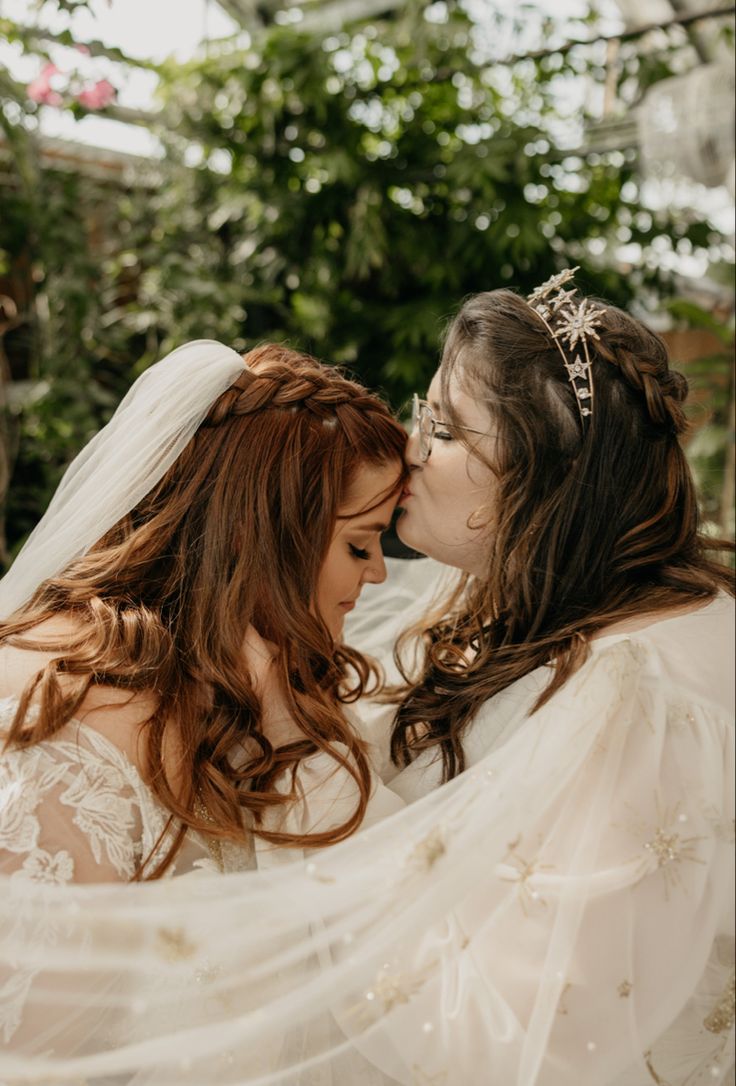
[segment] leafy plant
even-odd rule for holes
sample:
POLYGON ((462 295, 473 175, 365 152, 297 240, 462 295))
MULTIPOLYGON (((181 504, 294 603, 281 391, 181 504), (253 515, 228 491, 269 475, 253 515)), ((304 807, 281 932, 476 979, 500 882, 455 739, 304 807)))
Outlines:
MULTIPOLYGON (((135 183, 126 186, 55 168, 39 155, 35 102, 4 76, 0 119, 11 156, 0 225, 0 291, 16 299, 18 314, 1 340, 11 391, 7 458, 16 462, 6 513, 8 554, 18 545, 46 504, 66 462, 108 415, 134 376, 161 354, 190 338, 215 337, 241 350, 265 339, 285 340, 345 366, 400 406, 412 390, 426 388, 446 321, 468 293, 507 285, 528 291, 564 264, 580 264, 579 285, 622 305, 647 297, 658 307, 674 295, 675 283, 654 255, 682 241, 698 253, 722 240, 708 224, 674 211, 651 212, 643 207, 635 153, 588 154, 559 151, 561 132, 571 130, 560 88, 578 78, 602 79, 598 52, 579 48, 505 64, 490 62, 464 9, 456 2, 431 7, 412 2, 392 21, 356 24, 336 34, 304 34, 293 26, 273 26, 244 49, 233 42, 211 43, 206 54, 185 64, 170 61, 160 67, 164 161, 143 167, 135 183), (619 272, 611 255, 623 241, 640 244, 644 257, 629 273, 619 272)), ((39 41, 2 21, 16 42, 40 53, 39 41)), ((560 31, 554 19, 545 31, 550 41, 560 31)), ((530 13, 522 5, 515 17, 522 22, 530 13)), ((627 60, 626 79, 637 79, 627 60)))

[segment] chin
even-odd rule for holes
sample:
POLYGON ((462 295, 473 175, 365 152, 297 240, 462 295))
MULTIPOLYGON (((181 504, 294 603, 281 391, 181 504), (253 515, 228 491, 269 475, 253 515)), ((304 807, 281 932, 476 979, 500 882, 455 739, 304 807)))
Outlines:
POLYGON ((431 553, 431 546, 429 550, 425 546, 426 540, 421 535, 412 530, 412 526, 406 511, 403 511, 396 523, 395 528, 396 533, 400 541, 406 546, 428 557, 434 557, 431 553))

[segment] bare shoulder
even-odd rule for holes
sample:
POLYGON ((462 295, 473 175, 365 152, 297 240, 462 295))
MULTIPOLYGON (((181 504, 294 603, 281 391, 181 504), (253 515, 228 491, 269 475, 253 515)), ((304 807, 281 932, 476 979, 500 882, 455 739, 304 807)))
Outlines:
MULTIPOLYGON (((155 697, 149 692, 132 692, 109 686, 96 685, 89 690, 75 715, 85 725, 96 730, 121 749, 135 765, 140 766, 140 729, 156 707, 155 697)), ((72 616, 59 615, 39 623, 25 634, 22 639, 34 644, 34 648, 8 643, 0 644, 0 698, 18 698, 41 670, 58 657, 65 638, 72 639, 79 631, 79 626, 72 616)), ((71 680, 63 675, 59 677, 62 684, 71 680)))
POLYGON ((77 631, 77 626, 71 618, 60 615, 43 621, 22 635, 18 635, 11 643, 6 642, 0 645, 0 697, 19 696, 31 680, 53 659, 60 654, 56 647, 64 638, 73 636, 77 631), (33 648, 23 646, 22 641, 38 646, 33 648))

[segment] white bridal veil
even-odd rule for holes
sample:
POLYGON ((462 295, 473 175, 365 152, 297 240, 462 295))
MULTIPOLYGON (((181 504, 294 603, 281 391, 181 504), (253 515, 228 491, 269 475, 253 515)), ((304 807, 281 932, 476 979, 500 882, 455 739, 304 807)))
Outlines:
MULTIPOLYGON (((634 1086, 725 1082, 732 1059, 733 1021, 728 912, 732 882, 733 728, 718 707, 664 682, 657 650, 634 638, 608 639, 558 696, 461 777, 338 846, 268 870, 226 875, 198 872, 147 884, 71 885, 52 873, 0 879, 0 1081, 3 1085, 85 1083, 97 1086, 267 1086, 634 1086)), ((196 343, 177 351, 137 383, 112 425, 123 446, 102 491, 90 448, 81 456, 1 592, 3 614, 26 598, 35 583, 107 527, 115 489, 134 505, 144 473, 165 470, 217 394, 233 380, 243 361, 219 344, 196 343), (139 459, 126 410, 142 425, 149 448, 139 459), (181 397, 178 424, 172 423, 173 388, 181 397), (191 388, 206 368, 207 390, 191 388)), ((20 820, 28 817, 34 797, 5 796, 20 820)))
POLYGON ((200 340, 182 346, 145 371, 130 389, 110 421, 85 447, 68 468, 46 512, 17 557, 10 572, 0 581, 0 618, 4 618, 23 604, 41 582, 66 567, 71 560, 82 554, 145 496, 167 471, 190 440, 215 399, 231 385, 243 368, 243 358, 233 350, 214 341, 200 340))

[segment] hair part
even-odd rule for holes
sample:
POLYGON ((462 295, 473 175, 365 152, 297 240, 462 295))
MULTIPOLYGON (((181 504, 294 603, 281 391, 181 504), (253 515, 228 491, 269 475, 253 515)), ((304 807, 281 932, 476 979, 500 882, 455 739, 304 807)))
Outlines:
POLYGON ((162 857, 155 851, 142 862, 136 878, 157 878, 171 865, 189 827, 216 838, 240 841, 251 831, 276 844, 320 847, 344 839, 360 826, 367 804, 371 779, 364 748, 345 717, 341 703, 355 700, 378 673, 355 649, 333 643, 328 628, 313 608, 316 584, 340 508, 359 468, 396 462, 396 490, 403 486, 405 434, 380 398, 312 357, 279 346, 262 345, 245 356, 243 373, 217 398, 195 435, 159 483, 88 552, 58 576, 41 584, 28 604, 0 625, 0 642, 56 654, 24 689, 5 744, 23 748, 52 737, 74 718, 91 688, 101 685, 153 696, 154 707, 141 726, 144 778, 170 814, 167 829, 175 838, 162 857), (292 801, 295 774, 302 759, 323 750, 354 777, 360 798, 353 816, 331 831, 302 836, 259 829, 265 810, 292 801), (290 713, 303 734, 302 741, 275 749, 261 732, 262 706, 241 655, 245 630, 251 624, 278 648, 277 664, 290 713), (60 612, 72 618, 79 633, 50 643, 33 638, 36 626, 60 612), (182 756, 177 773, 186 786, 176 789, 167 770, 163 750, 174 733, 182 756), (292 775, 292 795, 275 789, 276 778, 288 770, 292 775), (204 805, 207 821, 196 813, 204 805))
POLYGON ((588 659, 590 638, 602 628, 647 612, 657 612, 711 599, 721 588, 733 594, 733 572, 707 555, 711 550, 733 549, 733 544, 701 534, 695 486, 680 440, 689 427, 683 408, 688 381, 671 368, 663 340, 623 310, 596 302, 601 315, 600 338, 588 340, 595 391, 594 409, 583 434, 574 393, 556 343, 532 306, 510 290, 497 290, 470 297, 448 328, 440 368, 443 418, 457 422, 448 388, 453 376, 487 408, 498 436, 490 459, 456 433, 474 456, 480 456, 495 474, 494 493, 486 511, 487 561, 483 577, 464 576, 433 617, 405 633, 396 656, 404 681, 391 744, 394 762, 406 766, 422 751, 438 747, 446 780, 464 769, 462 734, 485 701, 534 669, 553 661, 552 677, 533 707, 539 709, 588 659), (402 650, 419 635, 425 648, 418 674, 402 664, 402 650))

